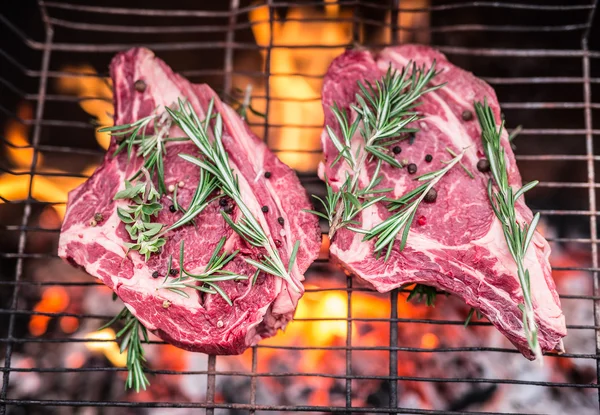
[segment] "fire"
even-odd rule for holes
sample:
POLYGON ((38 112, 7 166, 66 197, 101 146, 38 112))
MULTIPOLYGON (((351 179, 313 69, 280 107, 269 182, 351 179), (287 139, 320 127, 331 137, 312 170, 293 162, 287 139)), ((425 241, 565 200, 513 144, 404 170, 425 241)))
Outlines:
MULTIPOLYGON (((343 47, 335 48, 301 48, 289 49, 277 47, 271 49, 270 66, 271 77, 269 82, 271 103, 269 109, 269 123, 284 126, 270 128, 271 147, 280 151, 277 156, 291 167, 303 172, 315 171, 320 158, 318 151, 320 147, 319 137, 323 118, 320 96, 323 75, 333 58, 343 52, 343 47)), ((307 19, 344 18, 351 17, 348 13, 341 12, 338 4, 329 0, 323 17, 323 12, 307 7, 289 8, 286 21, 275 20, 273 24, 273 33, 270 33, 269 10, 266 6, 250 10, 249 17, 257 45, 267 47, 272 36, 274 46, 288 45, 299 46, 310 44, 319 44, 325 46, 340 45, 351 42, 351 26, 350 22, 306 21, 307 19)), ((262 58, 267 58, 264 50, 262 58)))
MULTIPOLYGON (((87 64, 74 66, 69 65, 62 68, 62 72, 68 72, 74 74, 71 76, 64 76, 59 78, 57 82, 57 88, 63 92, 80 98, 79 104, 82 109, 90 115, 96 118, 98 124, 103 126, 112 125, 113 121, 112 114, 113 114, 112 93, 110 85, 110 79, 100 77, 93 67, 87 64)), ((110 137, 109 133, 103 133, 96 131, 96 139, 99 145, 104 149, 108 149, 110 142, 110 137)))
MULTIPOLYGON (((68 192, 82 183, 86 179, 67 177, 70 173, 57 169, 47 168, 44 163, 43 154, 38 153, 35 169, 36 173, 47 173, 60 174, 50 176, 36 175, 32 178, 28 175, 17 175, 6 173, 0 175, 0 197, 9 200, 19 200, 28 199, 31 187, 31 197, 39 201, 57 203, 53 207, 62 219, 64 217, 68 192)), ((28 139, 30 128, 28 124, 13 120, 9 120, 5 127, 5 137, 12 146, 6 146, 7 157, 12 166, 11 171, 16 172, 26 172, 32 169, 34 151, 30 146, 28 139)), ((31 104, 24 102, 18 105, 17 116, 22 120, 29 120, 33 117, 31 104)), ((92 166, 82 171, 86 175, 90 175, 96 167, 92 166)))
POLYGON ((106 328, 95 332, 89 333, 85 336, 86 339, 97 340, 103 340, 98 342, 86 342, 86 346, 89 350, 97 352, 102 352, 109 361, 116 367, 125 367, 127 362, 127 353, 121 353, 118 344, 111 340, 115 340, 116 336, 114 331, 110 328, 106 328))
MULTIPOLYGON (((41 300, 36 305, 33 310, 34 312, 49 313, 55 313, 64 312, 69 304, 69 297, 65 288, 61 287, 49 287, 43 292, 41 300)), ((42 315, 33 315, 30 320, 29 325, 29 330, 32 335, 37 336, 43 335, 46 331, 51 318, 50 316, 42 315)))
POLYGON ((439 340, 437 336, 435 334, 431 333, 425 333, 422 337, 421 342, 421 346, 422 348, 431 349, 435 349, 439 344, 439 340))

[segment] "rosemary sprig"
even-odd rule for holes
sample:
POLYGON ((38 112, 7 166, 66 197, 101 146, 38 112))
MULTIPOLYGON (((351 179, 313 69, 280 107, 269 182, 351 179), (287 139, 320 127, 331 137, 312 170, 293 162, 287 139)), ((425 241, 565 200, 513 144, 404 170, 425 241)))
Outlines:
POLYGON ((442 169, 425 174, 416 178, 415 180, 426 182, 399 198, 400 199, 391 200, 387 208, 391 211, 399 210, 379 224, 369 230, 350 227, 349 229, 365 234, 364 240, 377 239, 374 249, 375 254, 380 254, 384 249, 386 250, 385 261, 389 258, 397 235, 401 233, 400 251, 404 249, 410 228, 417 210, 420 204, 430 190, 455 164, 459 163, 466 151, 464 150, 447 163, 442 169))
POLYGON ((165 108, 173 120, 188 136, 196 145, 204 157, 202 159, 186 154, 179 154, 183 159, 192 163, 207 171, 215 177, 221 190, 235 202, 242 215, 236 224, 225 212, 221 212, 225 221, 231 226, 233 230, 253 246, 266 249, 265 258, 260 261, 244 258, 250 264, 267 273, 285 279, 296 291, 301 290, 291 276, 291 269, 295 256, 290 256, 289 268, 287 270, 276 248, 272 246, 271 242, 262 226, 244 202, 239 186, 238 179, 229 164, 229 158, 222 141, 223 127, 222 119, 220 114, 213 115, 214 100, 210 101, 204 121, 200 121, 191 104, 179 100, 178 109, 165 108), (215 123, 212 131, 214 138, 212 142, 209 137, 210 123, 214 117, 215 123))
POLYGON ((324 206, 326 213, 318 215, 328 220, 330 227, 329 235, 331 239, 339 229, 349 226, 358 212, 383 199, 376 195, 390 189, 375 189, 382 179, 379 172, 383 162, 399 168, 403 166, 388 153, 387 147, 404 138, 395 138, 404 133, 416 132, 416 128, 407 128, 408 124, 423 118, 414 110, 419 104, 418 100, 425 94, 439 88, 444 85, 426 87, 437 74, 434 61, 429 69, 409 63, 399 73, 390 67, 385 75, 373 84, 367 81, 358 83, 361 93, 356 95, 357 104, 351 106, 358 116, 351 124, 346 112, 334 104, 332 110, 341 132, 340 138, 330 126, 326 127, 330 139, 338 151, 338 156, 332 161, 332 166, 344 159, 350 170, 344 183, 336 193, 330 186, 325 201, 317 198, 324 206), (360 189, 359 180, 366 161, 377 159, 377 169, 369 183, 365 188, 360 189), (362 140, 357 150, 352 150, 352 141, 357 130, 361 134, 362 140))
POLYGON ((136 150, 136 154, 144 158, 144 163, 142 168, 132 175, 128 180, 132 181, 141 176, 144 168, 150 172, 151 178, 156 174, 160 194, 166 194, 166 186, 164 180, 164 163, 163 159, 166 152, 165 143, 168 141, 185 141, 185 138, 169 138, 168 135, 171 125, 171 121, 166 112, 159 113, 155 110, 152 114, 132 123, 103 128, 98 131, 103 132, 108 132, 113 136, 122 137, 122 140, 113 155, 114 157, 126 149, 128 158, 130 160, 134 147, 136 150), (154 133, 151 135, 146 135, 147 130, 151 126, 154 133))
POLYGON ((211 294, 219 294, 230 305, 234 304, 225 292, 216 283, 220 281, 233 280, 248 280, 247 276, 237 274, 223 269, 237 254, 237 250, 231 253, 221 252, 226 241, 224 236, 216 246, 203 272, 199 274, 193 274, 184 269, 184 243, 182 240, 180 245, 179 266, 179 276, 169 280, 170 275, 172 258, 169 258, 168 267, 165 277, 159 289, 167 289, 189 299, 189 295, 183 290, 186 288, 192 288, 199 291, 211 294), (202 285, 197 285, 198 281, 202 285))
POLYGON ((124 320, 124 327, 116 334, 116 338, 121 339, 120 350, 121 353, 127 353, 127 362, 128 376, 126 382, 126 388, 133 389, 137 392, 141 389, 146 390, 146 387, 150 384, 143 370, 146 361, 142 342, 149 342, 147 330, 131 312, 125 307, 117 315, 100 329, 106 328, 112 325, 119 320, 124 320))
POLYGON ((498 128, 492 111, 485 98, 483 103, 475 102, 474 106, 482 131, 482 139, 484 150, 489 162, 492 176, 488 183, 488 194, 493 211, 501 223, 508 248, 517 266, 517 273, 522 290, 524 303, 519 305, 523 315, 523 325, 528 344, 536 358, 542 358, 542 353, 538 338, 538 330, 535 320, 531 295, 530 275, 524 264, 526 253, 534 234, 540 216, 539 212, 535 214, 530 224, 518 222, 515 206, 516 202, 523 194, 537 185, 538 181, 529 182, 515 192, 509 183, 504 147, 500 144, 504 122, 498 128))
POLYGON ((419 303, 425 300, 425 305, 434 307, 436 301, 437 293, 436 288, 420 284, 416 284, 410 291, 407 297, 407 301, 414 300, 419 303))

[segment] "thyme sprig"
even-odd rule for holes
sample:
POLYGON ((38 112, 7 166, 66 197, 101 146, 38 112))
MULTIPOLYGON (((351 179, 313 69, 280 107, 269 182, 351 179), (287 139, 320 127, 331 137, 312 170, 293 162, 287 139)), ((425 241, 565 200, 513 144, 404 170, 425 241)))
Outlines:
POLYGON ((134 243, 124 243, 128 250, 138 251, 148 261, 152 254, 160 251, 161 247, 166 243, 165 234, 190 222, 211 203, 210 195, 217 189, 217 180, 210 174, 200 169, 199 182, 188 208, 180 219, 168 227, 151 221, 153 216, 157 216, 163 206, 158 202, 161 198, 150 178, 148 171, 142 168, 146 181, 138 181, 135 185, 126 180, 126 188, 115 195, 113 199, 129 199, 132 203, 125 207, 117 207, 117 213, 122 222, 126 223, 126 229, 134 243))
POLYGON ((508 178, 508 169, 506 163, 505 151, 501 143, 501 139, 504 122, 498 128, 492 111, 485 98, 483 103, 475 102, 474 106, 482 131, 482 141, 485 154, 489 162, 492 176, 488 183, 488 194, 493 211, 501 223, 507 246, 517 266, 517 273, 522 290, 524 303, 519 305, 523 315, 523 323, 525 335, 529 346, 537 359, 542 357, 542 353, 538 338, 538 329, 535 320, 531 295, 530 275, 524 264, 527 250, 534 235, 540 216, 539 212, 535 214, 530 224, 518 222, 515 206, 518 199, 525 193, 537 185, 538 181, 529 182, 516 191, 510 186, 508 178))
POLYGON ((345 181, 337 192, 328 185, 326 200, 316 198, 325 206, 325 214, 318 215, 328 220, 330 226, 329 237, 332 238, 339 229, 346 227, 353 223, 353 218, 362 210, 382 199, 378 195, 391 189, 375 189, 382 179, 380 175, 381 163, 386 163, 399 168, 403 166, 389 154, 387 147, 403 139, 398 137, 405 133, 417 132, 416 128, 408 128, 407 125, 422 118, 414 109, 419 105, 418 100, 425 94, 442 87, 443 85, 426 87, 437 74, 434 61, 428 70, 424 64, 421 68, 410 62, 399 72, 390 67, 385 75, 373 84, 367 81, 357 83, 361 92, 356 94, 356 103, 350 106, 358 116, 352 123, 345 112, 334 103, 332 109, 341 133, 340 138, 329 124, 326 128, 329 137, 339 153, 332 163, 332 167, 343 159, 349 168, 345 181), (377 160, 377 168, 367 187, 360 189, 359 180, 367 161, 377 160), (352 140, 358 130, 362 139, 357 149, 353 151, 352 140))
POLYGON ((142 342, 149 343, 147 330, 131 312, 125 307, 117 315, 100 329, 103 329, 112 326, 116 321, 124 320, 124 327, 116 334, 116 338, 120 340, 120 350, 121 354, 127 352, 127 362, 128 376, 125 384, 128 389, 135 389, 136 393, 141 389, 145 390, 150 384, 143 370, 146 361, 142 342))
POLYGON ((117 207, 117 214, 121 221, 125 223, 125 227, 133 243, 124 243, 125 247, 129 250, 139 251, 140 255, 144 255, 146 262, 150 258, 151 254, 159 251, 162 246, 166 243, 166 239, 162 238, 159 234, 163 228, 163 224, 151 222, 151 217, 156 216, 163 206, 158 202, 160 197, 151 180, 148 171, 144 169, 143 172, 146 177, 146 181, 140 181, 134 185, 129 181, 125 182, 126 188, 114 195, 114 200, 127 199, 133 202, 124 207, 117 207))
POLYGON ((286 268, 277 250, 272 244, 262 226, 247 206, 240 191, 238 179, 229 164, 229 157, 223 145, 222 139, 223 131, 223 122, 220 113, 213 114, 214 100, 210 101, 204 121, 201 121, 191 105, 179 100, 178 109, 165 108, 175 123, 183 130, 199 149, 203 157, 202 159, 191 155, 181 154, 179 156, 205 170, 214 176, 224 194, 233 199, 240 211, 241 215, 237 223, 230 218, 228 214, 222 211, 223 218, 232 228, 239 235, 251 245, 257 247, 265 249, 266 253, 263 260, 258 261, 247 258, 243 258, 249 263, 264 272, 282 278, 296 290, 301 290, 291 276, 291 271, 295 258, 296 248, 290 257, 289 266, 286 268), (210 122, 214 117, 214 127, 212 131, 214 140, 209 140, 210 122))
POLYGON ((239 251, 237 250, 229 253, 225 251, 221 252, 226 241, 224 236, 216 246, 203 272, 199 274, 193 274, 184 269, 184 243, 182 240, 180 245, 179 266, 179 276, 175 278, 169 279, 171 270, 171 265, 172 257, 169 258, 167 271, 164 279, 161 285, 158 289, 167 289, 189 299, 189 295, 183 290, 186 288, 192 288, 199 291, 211 294, 218 294, 230 305, 234 305, 225 291, 216 284, 218 281, 237 280, 248 280, 247 276, 237 274, 233 272, 223 269, 228 263, 232 261, 239 251))
POLYGON ((460 162, 466 151, 464 150, 447 163, 442 169, 419 176, 415 180, 426 182, 399 198, 390 200, 388 206, 389 211, 398 211, 385 220, 369 230, 351 227, 349 229, 359 233, 365 233, 364 240, 369 240, 376 239, 374 252, 379 255, 384 249, 386 250, 385 261, 389 259, 397 235, 401 233, 401 240, 399 249, 402 251, 406 244, 410 228, 415 216, 417 210, 426 195, 441 178, 455 165, 460 162))

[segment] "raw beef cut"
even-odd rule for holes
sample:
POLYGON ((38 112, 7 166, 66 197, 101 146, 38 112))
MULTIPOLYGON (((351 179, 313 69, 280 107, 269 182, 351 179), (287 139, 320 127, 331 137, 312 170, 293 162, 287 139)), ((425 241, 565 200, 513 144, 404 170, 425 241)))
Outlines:
MULTIPOLYGON (((283 279, 262 273, 258 277, 253 287, 247 280, 218 282, 233 302, 231 307, 221 296, 201 293, 186 287, 189 298, 159 287, 166 272, 169 255, 174 255, 173 267, 178 268, 180 241, 185 241, 185 269, 193 273, 202 272, 221 237, 228 238, 225 247, 230 251, 239 249, 240 253, 225 269, 251 277, 256 269, 244 261, 242 257, 260 258, 261 252, 245 243, 224 221, 219 211, 222 207, 216 199, 195 219, 195 225, 184 226, 168 233, 166 244, 160 253, 152 255, 147 263, 136 251, 126 254, 124 243, 132 241, 116 213, 117 207, 127 205, 127 200, 113 200, 113 196, 124 187, 124 181, 141 167, 141 157, 133 157, 129 163, 125 151, 113 158, 116 144, 114 138, 102 164, 86 182, 70 193, 59 244, 59 255, 70 263, 83 269, 100 280, 114 291, 144 326, 166 341, 188 350, 216 354, 237 354, 266 337, 272 336, 291 320, 302 292, 292 289, 283 279), (100 221, 90 224, 95 215, 100 221), (161 277, 153 279, 156 270, 161 277)), ((149 115, 157 108, 176 105, 179 97, 188 100, 202 120, 212 98, 223 120, 223 142, 239 184, 245 203, 262 224, 286 265, 295 242, 299 239, 300 245, 292 276, 297 284, 304 279, 303 274, 318 254, 320 246, 320 232, 316 218, 302 210, 311 208, 307 195, 293 171, 278 160, 252 132, 234 110, 222 102, 208 85, 195 85, 178 75, 148 49, 133 49, 115 56, 110 67, 114 90, 115 125, 128 124, 149 115), (268 214, 260 210, 262 206, 268 206, 268 214)), ((187 208, 198 182, 199 168, 177 156, 181 153, 200 155, 191 141, 167 142, 164 163, 166 186, 182 183, 177 195, 179 204, 187 208)), ((157 221, 168 226, 181 217, 181 212, 168 209, 172 202, 163 196, 157 221)), ((173 126, 170 136, 180 137, 184 134, 173 126)), ((238 210, 234 205, 232 218, 238 217, 238 210)))
MULTIPOLYGON (((449 161, 447 146, 457 152, 468 147, 461 162, 476 175, 473 180, 459 167, 452 168, 435 187, 438 195, 436 203, 421 203, 410 231, 405 249, 400 252, 398 239, 388 261, 373 256, 374 241, 364 242, 363 235, 342 228, 331 240, 330 255, 344 267, 382 293, 409 283, 421 283, 459 296, 470 306, 479 310, 528 358, 534 357, 526 341, 519 304, 524 303, 515 263, 508 250, 500 223, 492 211, 486 190, 490 175, 477 171, 476 164, 483 155, 479 124, 474 112, 473 103, 487 98, 499 124, 500 110, 495 93, 491 87, 468 72, 454 66, 438 51, 425 46, 405 45, 385 49, 377 54, 359 50, 348 51, 333 61, 325 77, 322 94, 326 125, 331 127, 341 137, 340 131, 331 109, 334 102, 349 113, 358 91, 357 81, 374 81, 381 78, 390 66, 401 70, 409 61, 429 67, 435 59, 441 72, 432 84, 448 83, 444 87, 424 95, 418 110, 426 117, 414 126, 420 129, 412 140, 400 141, 401 152, 395 158, 417 164, 417 174, 411 175, 404 169, 394 168, 385 163, 381 188, 393 188, 392 197, 398 198, 417 186, 414 177, 442 168, 442 161, 449 161), (425 162, 426 155, 433 155, 433 161, 425 162)), ((562 350, 562 339, 566 334, 565 322, 549 264, 550 246, 537 231, 528 252, 525 265, 531 273, 531 289, 536 321, 539 327, 539 339, 542 350, 562 350)), ((319 175, 337 189, 346 178, 343 163, 332 163, 338 153, 324 129, 322 138, 325 160, 320 166, 319 175)), ((390 215, 387 209, 380 203, 362 212, 358 220, 364 229, 370 229, 390 215)), ((508 160, 510 184, 516 188, 521 187, 521 179, 506 133, 502 139, 508 160)), ((531 222, 532 214, 521 197, 516 208, 521 221, 531 222)), ((368 183, 369 177, 367 173, 359 180, 363 187, 368 183)), ((352 138, 355 145, 362 139, 358 133, 352 138)), ((373 171, 373 166, 365 166, 364 171, 373 171)))

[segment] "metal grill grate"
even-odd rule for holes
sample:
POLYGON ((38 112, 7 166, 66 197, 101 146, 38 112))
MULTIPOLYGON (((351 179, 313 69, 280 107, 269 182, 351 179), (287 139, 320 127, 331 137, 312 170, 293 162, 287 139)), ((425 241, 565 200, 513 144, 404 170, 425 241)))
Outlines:
MULTIPOLYGON (((10 413, 17 405, 31 408, 58 407, 206 408, 207 415, 223 409, 246 412, 267 411, 350 412, 429 414, 490 413, 400 408, 399 387, 406 382, 445 383, 510 384, 569 390, 598 389, 600 381, 600 289, 597 239, 596 174, 600 152, 593 139, 600 134, 591 121, 599 115, 600 104, 592 101, 592 92, 600 89, 600 75, 596 76, 600 52, 588 48, 597 1, 546 5, 499 2, 461 2, 423 7, 406 6, 402 0, 378 2, 356 1, 339 2, 353 15, 338 20, 352 23, 352 42, 336 45, 274 45, 275 13, 269 13, 270 38, 265 48, 249 40, 239 40, 251 28, 246 15, 255 7, 232 0, 222 8, 169 10, 132 8, 120 7, 93 6, 39 0, 39 10, 43 24, 43 40, 37 41, 0 14, 0 23, 23 48, 35 66, 26 66, 22 59, 0 48, 0 58, 7 74, 0 74, 0 85, 6 98, 0 99, 0 109, 5 121, 12 119, 31 127, 30 144, 23 148, 32 149, 31 164, 25 172, 2 165, 3 173, 28 177, 28 196, 22 200, 1 199, 20 213, 16 221, 2 223, 2 233, 16 241, 16 249, 0 252, 3 268, 2 291, 7 292, 0 313, 8 325, 0 340, 4 347, 3 381, 0 396, 0 413, 10 413), (206 370, 149 370, 157 383, 161 376, 206 375, 206 400, 201 402, 171 401, 79 400, 14 398, 10 392, 11 377, 21 373, 59 374, 63 373, 123 372, 107 363, 101 367, 68 368, 59 366, 15 367, 13 360, 15 350, 33 342, 51 349, 61 344, 91 342, 75 335, 58 337, 20 335, 19 325, 35 315, 76 318, 80 321, 108 319, 107 315, 85 313, 33 311, 24 298, 29 291, 50 286, 100 288, 92 281, 63 281, 58 274, 51 280, 36 280, 27 275, 27 264, 56 258, 55 252, 37 252, 28 246, 30 239, 45 233, 57 238, 59 229, 46 229, 31 221, 39 207, 64 205, 63 201, 41 201, 34 198, 33 181, 36 177, 65 178, 86 177, 80 173, 37 172, 40 157, 76 157, 98 161, 103 152, 92 143, 93 125, 72 117, 80 101, 99 97, 78 97, 52 92, 51 82, 74 74, 52 66, 53 59, 69 56, 76 61, 94 60, 106 66, 113 53, 141 44, 154 50, 171 65, 170 57, 202 53, 220 60, 198 64, 198 60, 175 59, 175 69, 192 79, 218 83, 225 92, 232 92, 235 76, 244 76, 265 84, 264 93, 254 97, 265 101, 266 118, 261 130, 267 140, 270 130, 287 126, 270 121, 269 111, 273 102, 295 98, 272 97, 269 80, 281 74, 271 72, 272 51, 279 48, 300 48, 325 49, 351 46, 356 43, 374 47, 398 43, 402 31, 416 33, 420 30, 400 26, 398 15, 430 12, 431 26, 422 30, 431 34, 433 43, 452 60, 468 68, 481 68, 485 79, 497 88, 501 99, 517 88, 532 91, 532 98, 543 88, 557 88, 556 102, 527 100, 502 102, 502 107, 524 123, 518 145, 528 149, 528 140, 538 144, 536 151, 516 152, 521 168, 538 163, 545 169, 565 168, 584 172, 567 181, 547 180, 540 183, 541 192, 560 192, 580 200, 579 205, 561 204, 559 208, 540 197, 539 209, 547 219, 579 225, 579 232, 548 237, 553 246, 575 246, 585 259, 553 267, 557 271, 585 273, 593 282, 593 290, 583 293, 560 293, 563 302, 584 302, 593 304, 593 322, 568 325, 569 330, 593 333, 595 350, 558 355, 550 353, 546 360, 595 361, 594 382, 539 381, 525 378, 464 377, 450 373, 443 377, 407 376, 397 374, 403 358, 433 352, 427 347, 405 347, 397 332, 402 325, 460 326, 464 322, 454 319, 402 317, 397 303, 405 300, 401 289, 389 294, 390 318, 367 318, 352 310, 353 297, 368 290, 353 287, 352 279, 339 278, 336 286, 307 289, 307 294, 335 291, 346 295, 348 318, 310 317, 296 321, 339 321, 346 324, 345 344, 313 347, 307 349, 340 351, 345 354, 345 372, 336 374, 258 370, 261 351, 275 349, 289 353, 304 352, 307 348, 292 346, 260 345, 252 348, 249 370, 219 370, 217 357, 208 356, 206 370), (267 378, 332 378, 343 381, 345 402, 332 406, 261 403, 256 394, 259 380, 267 378), (384 376, 364 376, 353 371, 353 354, 378 351, 388 352, 389 372, 384 376), (216 377, 238 377, 249 380, 249 399, 244 403, 225 403, 216 398, 216 377), (360 380, 389 382, 388 402, 357 408, 352 399, 360 380), (353 346, 354 323, 389 324, 389 345, 353 346), (541 23, 489 24, 477 21, 479 10, 513 14, 518 22, 539 14, 541 23), (265 71, 249 71, 235 66, 237 52, 264 52, 265 71), (18 100, 34 103, 35 113, 31 120, 19 119, 12 104, 18 100), (489 35, 498 42, 485 46, 472 42, 460 43, 461 34, 489 35), (390 35, 384 43, 364 39, 369 27, 385 27, 390 35), (493 70, 502 61, 526 62, 524 72, 493 70), (570 68, 563 73, 541 69, 556 62, 566 62, 570 68), (572 20, 546 24, 543 15, 566 15, 572 20), (443 24, 452 13, 464 13, 466 17, 458 24, 443 24), (519 36, 542 40, 534 47, 514 41, 519 36), (73 144, 65 135, 91 138, 89 143, 73 144), (565 47, 555 48, 556 36, 574 40, 565 47), (371 16, 390 11, 392 24, 371 16), (554 151, 553 143, 569 142, 574 144, 554 151), (541 137, 548 141, 548 147, 540 148, 541 137), (561 113, 577 114, 563 120, 561 113), (36 85, 35 93, 25 85, 36 85), (446 35, 449 41, 436 43, 446 35)), ((435 353, 461 354, 467 358, 484 352, 492 360, 518 353, 509 347, 473 346, 441 347, 435 353)), ((290 7, 323 7, 323 2, 268 2, 269 9, 283 12, 290 7)), ((314 174, 302 174, 302 181, 309 189, 318 189, 319 181, 314 174)), ((327 269, 323 258, 313 266, 313 272, 340 273, 327 269)), ((306 125, 301 128, 321 129, 321 125, 306 125)), ((6 148, 16 147, 2 136, 6 148)), ((510 413, 529 413, 525 407, 510 413)), ((491 326, 484 322, 475 322, 474 326, 491 326)))

